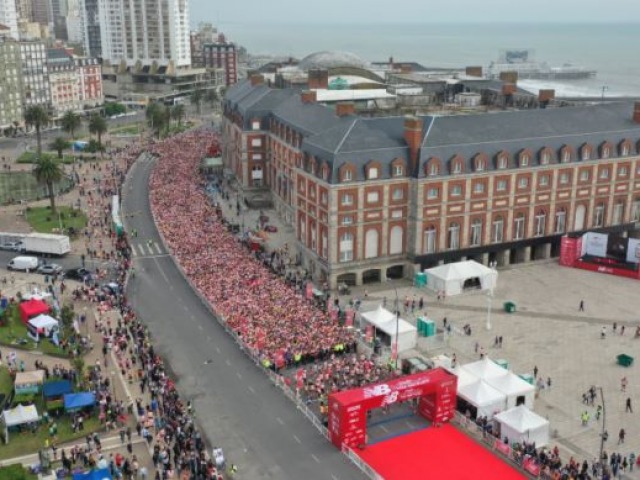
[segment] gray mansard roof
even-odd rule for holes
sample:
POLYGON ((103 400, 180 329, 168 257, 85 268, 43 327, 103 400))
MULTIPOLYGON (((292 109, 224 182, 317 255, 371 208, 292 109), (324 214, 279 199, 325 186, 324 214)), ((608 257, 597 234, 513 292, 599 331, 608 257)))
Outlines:
MULTIPOLYGON (((530 165, 535 166, 538 161, 538 154, 544 147, 552 151, 551 163, 557 162, 560 149, 569 145, 576 153, 586 142, 594 148, 594 159, 598 154, 598 147, 608 140, 616 149, 623 140, 631 140, 630 154, 635 153, 640 139, 640 125, 632 122, 633 104, 621 102, 598 105, 464 115, 438 116, 423 116, 423 130, 418 169, 411 175, 424 176, 426 162, 437 157, 442 163, 441 176, 449 173, 449 161, 455 156, 463 157, 467 173, 473 171, 472 165, 475 155, 485 153, 489 159, 485 169, 490 170, 496 167, 495 156, 504 150, 513 159, 524 149, 529 149, 533 154, 530 165)), ((251 119, 260 118, 264 129, 268 129, 268 122, 272 117, 303 135, 302 151, 329 165, 332 172, 330 182, 336 182, 338 169, 345 163, 350 163, 357 167, 356 180, 363 178, 365 164, 374 159, 383 165, 381 179, 391 174, 390 162, 399 158, 409 163, 409 150, 404 138, 404 117, 363 118, 355 115, 338 118, 333 109, 316 103, 303 104, 298 92, 289 89, 277 90, 264 85, 252 86, 248 80, 231 87, 226 96, 226 102, 243 116, 247 127, 251 119)), ((612 158, 619 155, 613 150, 612 158)))

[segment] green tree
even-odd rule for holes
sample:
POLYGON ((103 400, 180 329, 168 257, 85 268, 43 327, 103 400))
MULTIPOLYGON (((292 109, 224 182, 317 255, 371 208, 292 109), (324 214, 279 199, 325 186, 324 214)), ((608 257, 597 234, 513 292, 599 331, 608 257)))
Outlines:
POLYGON ((185 116, 185 109, 184 105, 180 104, 176 104, 171 108, 171 112, 170 112, 172 119, 176 121, 178 126, 179 127, 180 127, 185 116))
POLYGON ((209 89, 206 94, 205 96, 205 100, 209 103, 212 108, 214 108, 217 106, 219 99, 218 93, 217 93, 216 89, 209 89))
POLYGON ((63 158, 63 151, 69 148, 70 148, 71 144, 65 138, 61 137, 56 137, 52 143, 50 144, 50 148, 58 152, 58 158, 61 159, 63 158))
POLYGON ((109 117, 115 115, 126 113, 127 110, 125 105, 120 103, 114 102, 107 102, 104 106, 105 115, 109 117))
POLYGON ((107 130, 107 123, 105 119, 99 115, 95 114, 90 117, 88 126, 90 134, 96 134, 98 143, 102 147, 102 136, 107 130))
POLYGON ((82 121, 80 116, 76 113, 70 110, 70 111, 65 112, 61 120, 62 129, 72 137, 72 139, 75 139, 75 132, 81 127, 82 121))
POLYGON ((34 127, 36 131, 37 147, 37 155, 40 159, 42 152, 42 147, 41 128, 49 123, 49 115, 47 110, 43 106, 37 105, 28 107, 25 111, 24 116, 26 124, 34 127))
POLYGON ((196 110, 199 116, 201 113, 201 107, 202 101, 204 97, 204 92, 202 89, 198 88, 193 91, 191 95, 191 103, 196 106, 196 110))
POLYGON ((85 367, 85 363, 84 359, 80 356, 73 358, 71 362, 72 366, 76 373, 76 380, 78 385, 82 385, 84 382, 85 367))
POLYGON ((155 102, 148 104, 145 115, 146 114, 147 121, 153 132, 159 137, 162 131, 168 129, 169 112, 166 106, 160 103, 155 102))
POLYGON ((46 186, 50 202, 52 213, 56 214, 55 197, 53 186, 63 178, 63 172, 59 163, 59 162, 48 156, 39 158, 34 168, 33 173, 38 182, 46 186))

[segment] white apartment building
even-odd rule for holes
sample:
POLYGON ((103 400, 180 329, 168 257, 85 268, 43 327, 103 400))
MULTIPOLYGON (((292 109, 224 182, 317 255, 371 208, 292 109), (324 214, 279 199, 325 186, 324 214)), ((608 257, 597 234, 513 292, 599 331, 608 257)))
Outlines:
POLYGON ((8 35, 15 40, 19 40, 18 19, 15 0, 0 0, 0 24, 7 26, 9 30, 8 35))
POLYGON ((47 61, 47 51, 44 43, 39 41, 30 41, 26 42, 20 42, 20 49, 22 70, 23 92, 23 106, 28 107, 34 105, 42 105, 49 108, 51 101, 51 97, 47 61))
MULTIPOLYGON (((139 61, 142 66, 149 66, 155 63, 160 67, 172 66, 177 67, 189 67, 191 63, 189 27, 189 10, 188 0, 97 0, 101 45, 101 55, 104 61, 116 66, 125 60, 128 67, 135 66, 139 61)), ((87 7, 91 0, 84 0, 85 6, 82 10, 86 25, 91 23, 87 17, 90 13, 87 7)), ((89 34, 85 33, 85 43, 88 43, 89 34)))

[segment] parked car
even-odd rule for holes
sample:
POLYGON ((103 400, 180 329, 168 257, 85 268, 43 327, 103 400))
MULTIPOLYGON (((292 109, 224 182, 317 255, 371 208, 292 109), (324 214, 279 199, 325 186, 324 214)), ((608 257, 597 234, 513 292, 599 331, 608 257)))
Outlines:
POLYGON ((84 268, 74 268, 66 271, 65 274, 65 278, 68 279, 84 282, 91 280, 92 278, 91 272, 84 268))
POLYGON ((38 267, 37 272, 44 275, 51 275, 58 274, 62 273, 63 269, 60 265, 54 263, 50 263, 48 264, 44 264, 38 267))
POLYGON ((4 250, 12 251, 20 253, 22 253, 26 251, 24 243, 21 241, 12 241, 14 242, 9 242, 2 244, 1 248, 4 250))
POLYGON ((120 292, 120 288, 118 284, 114 282, 109 282, 111 283, 106 283, 101 286, 102 290, 112 295, 116 295, 120 292))

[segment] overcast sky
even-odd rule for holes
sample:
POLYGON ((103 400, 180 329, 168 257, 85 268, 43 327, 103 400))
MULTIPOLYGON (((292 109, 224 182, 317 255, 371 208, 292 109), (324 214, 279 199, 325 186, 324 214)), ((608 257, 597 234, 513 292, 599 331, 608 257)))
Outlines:
POLYGON ((640 0, 529 0, 524 2, 516 0, 393 0, 325 0, 313 1, 287 0, 233 0, 229 1, 211 0, 190 0, 192 25, 204 20, 219 25, 234 23, 355 23, 414 22, 454 22, 458 23, 485 22, 640 22, 640 0))

